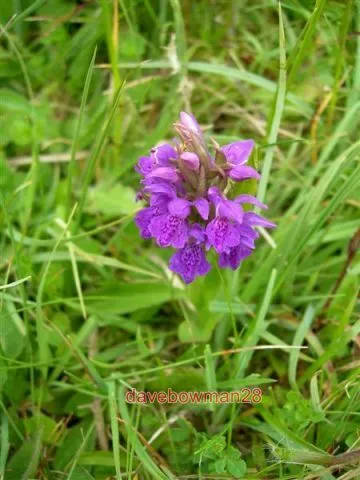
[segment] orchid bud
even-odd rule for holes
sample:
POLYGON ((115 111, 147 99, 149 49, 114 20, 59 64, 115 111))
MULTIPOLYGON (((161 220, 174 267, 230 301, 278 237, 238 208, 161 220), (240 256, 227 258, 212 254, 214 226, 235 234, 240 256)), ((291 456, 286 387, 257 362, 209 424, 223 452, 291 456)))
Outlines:
POLYGON ((190 152, 183 152, 180 157, 184 162, 184 163, 189 169, 194 170, 198 170, 200 165, 200 161, 198 155, 194 153, 190 152))
POLYGON ((193 132, 194 133, 202 135, 202 132, 200 127, 194 116, 190 114, 185 112, 181 112, 180 115, 180 123, 189 130, 193 132))

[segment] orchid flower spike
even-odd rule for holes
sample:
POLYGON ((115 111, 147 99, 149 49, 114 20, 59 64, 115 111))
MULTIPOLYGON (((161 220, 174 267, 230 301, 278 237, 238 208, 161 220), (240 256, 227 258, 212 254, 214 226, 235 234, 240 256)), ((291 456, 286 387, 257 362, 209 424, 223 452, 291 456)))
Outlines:
POLYGON ((244 210, 243 203, 263 209, 268 207, 251 195, 245 194, 230 198, 232 183, 252 179, 258 180, 260 176, 256 170, 247 164, 254 147, 254 140, 237 141, 221 147, 215 146, 215 156, 210 155, 203 133, 194 116, 189 113, 181 112, 179 121, 173 125, 181 140, 175 146, 165 143, 153 148, 148 156, 140 157, 135 169, 141 176, 143 187, 136 197, 146 202, 146 206, 136 214, 135 221, 143 238, 148 239, 153 238, 158 246, 162 248, 173 247, 176 251, 169 260, 169 268, 180 275, 185 283, 191 283, 198 276, 205 275, 212 269, 207 257, 208 253, 212 248, 218 256, 218 263, 221 268, 237 269, 242 261, 253 252, 258 234, 256 227, 275 228, 274 224, 253 211, 244 210))

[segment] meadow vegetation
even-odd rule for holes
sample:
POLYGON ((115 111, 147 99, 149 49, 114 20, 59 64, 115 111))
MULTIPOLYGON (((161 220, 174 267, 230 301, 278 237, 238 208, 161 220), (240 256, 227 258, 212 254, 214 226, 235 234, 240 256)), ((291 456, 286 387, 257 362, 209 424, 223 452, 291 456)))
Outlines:
MULTIPOLYGON (((234 0, 0 0, 0 480, 211 479, 360 479, 360 370, 359 262, 360 229, 360 137, 360 0, 353 0, 234 0), (214 269, 187 287, 166 268, 172 249, 162 249, 140 237, 133 218, 140 205, 135 199, 140 179, 133 166, 154 144, 173 139, 173 124, 182 110, 194 113, 209 139, 222 144, 251 137, 257 145, 252 160, 262 175, 256 195, 269 206, 266 216, 278 226, 268 233, 262 230, 255 252, 234 272, 214 269), (262 402, 247 404, 128 404, 125 391, 238 391, 244 388, 262 388, 262 402)), ((242 188, 249 193, 255 188, 251 180, 242 188)))

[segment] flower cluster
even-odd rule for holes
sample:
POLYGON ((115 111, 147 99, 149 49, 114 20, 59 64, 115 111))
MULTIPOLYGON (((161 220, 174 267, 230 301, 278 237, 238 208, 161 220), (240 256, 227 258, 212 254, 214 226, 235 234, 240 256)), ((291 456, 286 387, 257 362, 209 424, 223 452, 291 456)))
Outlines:
POLYGON ((199 275, 206 275, 212 267, 206 258, 206 252, 212 248, 217 252, 219 267, 228 267, 235 270, 243 259, 250 255, 255 246, 255 241, 259 235, 254 227, 259 226, 270 228, 276 226, 255 212, 243 210, 242 204, 250 204, 263 209, 268 208, 251 195, 243 194, 229 200, 225 193, 231 190, 231 181, 239 182, 249 179, 259 179, 259 173, 251 167, 246 165, 254 145, 253 140, 239 141, 220 147, 214 141, 215 155, 211 156, 198 123, 192 115, 182 112, 180 116, 180 122, 173 124, 181 140, 172 145, 165 143, 151 149, 150 156, 140 157, 135 169, 142 177, 142 188, 137 197, 146 201, 147 207, 138 212, 135 220, 143 238, 154 238, 159 247, 173 247, 177 250, 170 259, 169 268, 180 275, 186 283, 190 283, 199 275))

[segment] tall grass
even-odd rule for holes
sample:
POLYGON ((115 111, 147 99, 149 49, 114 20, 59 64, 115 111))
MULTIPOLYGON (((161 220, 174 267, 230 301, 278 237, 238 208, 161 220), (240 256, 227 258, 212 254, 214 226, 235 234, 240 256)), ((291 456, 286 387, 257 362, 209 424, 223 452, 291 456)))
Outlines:
POLYGON ((358 137, 360 50, 360 1, 248 2, 221 2, 166 0, 138 2, 134 0, 87 2, 10 1, 0 9, 0 203, 0 479, 183 479, 188 478, 347 479, 360 477, 359 454, 359 228, 360 145, 358 137), (134 201, 139 180, 132 166, 156 144, 172 138, 172 125, 182 108, 193 111, 208 137, 222 143, 253 137, 257 145, 255 162, 263 175, 256 195, 270 206, 266 215, 278 225, 271 235, 262 232, 255 253, 234 272, 221 272, 214 266, 210 274, 187 287, 166 268, 170 252, 140 239, 133 218, 140 205, 134 201), (129 404, 124 394, 132 387, 139 391, 237 391, 262 388, 261 401, 248 404, 129 404))

